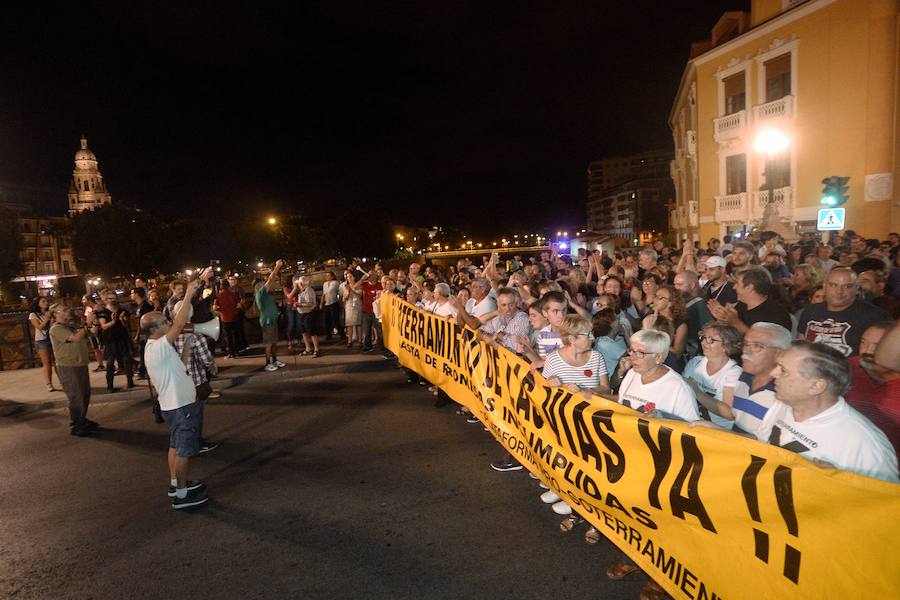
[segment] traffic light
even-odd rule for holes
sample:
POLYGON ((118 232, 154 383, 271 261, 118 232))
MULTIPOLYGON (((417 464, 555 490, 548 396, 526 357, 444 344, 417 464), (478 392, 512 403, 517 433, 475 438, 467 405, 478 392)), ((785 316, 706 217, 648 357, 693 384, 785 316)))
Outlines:
POLYGON ((849 177, 833 176, 823 178, 822 183, 824 186, 820 202, 824 205, 830 207, 836 207, 844 204, 849 200, 848 187, 849 177))

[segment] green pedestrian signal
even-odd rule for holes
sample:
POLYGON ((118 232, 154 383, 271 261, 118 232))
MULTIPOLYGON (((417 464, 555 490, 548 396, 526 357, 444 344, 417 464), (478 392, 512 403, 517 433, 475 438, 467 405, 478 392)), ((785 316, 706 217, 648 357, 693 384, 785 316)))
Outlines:
POLYGON ((822 183, 824 186, 820 203, 829 207, 835 207, 843 205, 849 200, 848 187, 849 177, 833 176, 823 178, 822 183))

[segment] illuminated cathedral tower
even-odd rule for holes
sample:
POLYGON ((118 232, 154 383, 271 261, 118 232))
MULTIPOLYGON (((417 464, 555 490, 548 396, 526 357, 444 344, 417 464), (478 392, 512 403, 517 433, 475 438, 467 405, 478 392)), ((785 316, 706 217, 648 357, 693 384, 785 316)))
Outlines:
POLYGON ((94 154, 88 147, 86 137, 81 137, 81 148, 75 153, 75 167, 68 194, 69 204, 69 213, 73 214, 87 210, 92 210, 106 204, 111 204, 111 196, 108 191, 98 168, 98 162, 94 154))

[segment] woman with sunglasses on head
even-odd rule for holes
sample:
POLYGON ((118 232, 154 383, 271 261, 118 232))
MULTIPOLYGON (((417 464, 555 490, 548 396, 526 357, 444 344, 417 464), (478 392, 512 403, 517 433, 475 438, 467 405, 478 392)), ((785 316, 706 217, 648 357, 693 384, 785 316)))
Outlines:
MULTIPOLYGON (((684 370, 683 376, 699 399, 704 396, 711 400, 724 402, 730 406, 733 404, 734 391, 743 370, 734 359, 740 356, 743 336, 736 328, 711 322, 702 329, 700 335, 702 354, 690 360, 684 370)), ((702 417, 726 429, 731 429, 734 423, 708 411, 702 405, 706 403, 701 400, 699 411, 702 417)))

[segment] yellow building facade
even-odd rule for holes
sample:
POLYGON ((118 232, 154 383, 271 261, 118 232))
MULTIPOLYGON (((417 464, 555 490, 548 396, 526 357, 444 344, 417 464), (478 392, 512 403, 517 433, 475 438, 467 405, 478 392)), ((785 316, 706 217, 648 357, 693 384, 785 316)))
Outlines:
POLYGON ((884 239, 890 231, 900 231, 900 200, 897 193, 900 171, 900 105, 900 34, 900 17, 897 0, 753 0, 751 13, 726 13, 713 30, 712 40, 696 44, 683 75, 669 119, 676 148, 671 170, 677 201, 670 213, 670 229, 681 241, 689 236, 700 242, 760 225, 769 201, 777 218, 791 230, 815 230, 825 176, 850 177, 845 227, 868 237, 884 239))

